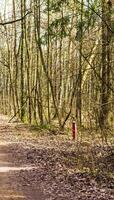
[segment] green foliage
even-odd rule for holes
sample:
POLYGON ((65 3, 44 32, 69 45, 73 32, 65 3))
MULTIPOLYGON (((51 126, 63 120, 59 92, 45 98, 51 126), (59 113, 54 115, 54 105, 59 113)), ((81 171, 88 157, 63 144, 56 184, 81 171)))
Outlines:
POLYGON ((50 6, 50 10, 55 13, 56 12, 60 12, 62 7, 63 7, 64 3, 66 6, 69 6, 70 2, 69 0, 60 0, 56 1, 52 1, 50 6))
POLYGON ((111 29, 114 33, 114 20, 112 20, 111 29))
POLYGON ((38 134, 38 136, 41 135, 46 135, 46 133, 49 134, 47 133, 52 134, 56 134, 57 130, 58 132, 58 127, 56 127, 56 126, 51 124, 45 123, 46 124, 38 125, 33 125, 30 127, 30 131, 32 131, 34 133, 38 134))
POLYGON ((80 3, 79 5, 78 12, 79 14, 77 22, 77 27, 76 40, 79 41, 83 38, 80 38, 83 36, 87 29, 88 31, 89 27, 93 28, 95 25, 96 21, 100 20, 99 19, 97 14, 95 13, 99 13, 99 2, 100 1, 96 0, 90 4, 86 5, 87 4, 84 4, 83 11, 83 13, 80 12, 82 12, 80 8, 80 3), (82 13, 82 16, 83 14, 82 21, 81 21, 80 17, 82 13))
POLYGON ((53 39, 57 37, 57 36, 62 37, 67 37, 69 35, 69 31, 70 17, 68 14, 67 16, 65 16, 62 18, 55 19, 55 20, 51 22, 49 27, 48 30, 47 29, 43 35, 42 35, 41 39, 41 43, 45 45, 46 43, 47 45, 48 37, 48 33, 49 31, 49 36, 53 39))

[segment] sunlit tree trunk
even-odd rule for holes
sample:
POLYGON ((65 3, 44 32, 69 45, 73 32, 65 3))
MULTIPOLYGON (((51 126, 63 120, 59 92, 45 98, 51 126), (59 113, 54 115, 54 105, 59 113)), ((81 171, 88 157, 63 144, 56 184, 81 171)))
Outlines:
POLYGON ((110 32, 111 26, 111 4, 107 4, 106 0, 102 0, 102 35, 102 59, 101 74, 102 78, 101 87, 101 101, 100 118, 100 127, 102 128, 107 127, 108 123, 108 115, 109 109, 108 102, 110 94, 110 79, 111 61, 111 50, 110 46, 111 42, 111 30, 110 32))
MULTIPOLYGON (((21 72, 20 89, 20 94, 21 92, 20 96, 21 94, 20 99, 21 113, 21 120, 24 121, 25 112, 24 105, 24 20, 22 19, 21 22, 21 39, 22 37, 21 42, 21 64, 20 68, 21 72)), ((24 13, 24 2, 25 1, 21 0, 21 19, 22 17, 23 19, 24 13)))

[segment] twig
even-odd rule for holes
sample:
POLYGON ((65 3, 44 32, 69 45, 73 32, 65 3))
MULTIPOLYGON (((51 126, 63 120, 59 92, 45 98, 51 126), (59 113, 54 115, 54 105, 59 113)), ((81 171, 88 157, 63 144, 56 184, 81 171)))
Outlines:
POLYGON ((1 26, 2 24, 2 26, 14 23, 21 21, 28 15, 33 12, 31 11, 28 12, 21 18, 14 20, 0 23, 1 26))

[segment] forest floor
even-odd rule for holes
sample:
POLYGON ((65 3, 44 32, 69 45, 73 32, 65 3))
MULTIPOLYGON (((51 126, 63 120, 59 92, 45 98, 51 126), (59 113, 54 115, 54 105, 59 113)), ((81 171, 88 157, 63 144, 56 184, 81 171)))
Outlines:
POLYGON ((89 133, 90 137, 83 136, 85 137, 80 136, 75 143, 68 135, 56 134, 52 131, 45 133, 45 131, 34 129, 24 125, 20 123, 8 123, 8 117, 0 115, 0 200, 70 200, 114 200, 114 140, 113 135, 107 145, 102 143, 99 134, 93 139, 93 135, 89 133))

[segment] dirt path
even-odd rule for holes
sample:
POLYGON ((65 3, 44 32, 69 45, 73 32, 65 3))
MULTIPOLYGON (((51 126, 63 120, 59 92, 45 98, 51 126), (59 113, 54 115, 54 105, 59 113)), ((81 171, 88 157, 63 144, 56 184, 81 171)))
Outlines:
POLYGON ((2 115, 0 117, 0 200, 43 200, 45 199, 44 195, 40 186, 40 184, 36 184, 36 186, 32 187, 30 185, 26 185, 23 180, 21 181, 19 177, 21 172, 24 171, 25 175, 27 174, 25 173, 29 173, 35 168, 29 164, 25 166, 22 163, 24 163, 24 160, 21 160, 21 161, 21 165, 17 156, 17 160, 15 154, 16 154, 15 150, 19 150, 18 149, 21 144, 22 143, 13 141, 15 142, 7 141, 9 140, 9 136, 12 131, 13 127, 7 123, 8 120, 9 119, 2 115), (5 133, 5 138, 4 136, 5 133))
POLYGON ((6 116, 0 115, 0 200, 114 200, 114 165, 113 160, 114 150, 114 146, 111 147, 112 151, 107 147, 103 148, 99 145, 90 146, 89 153, 88 152, 88 142, 86 147, 84 143, 79 147, 77 143, 72 141, 68 136, 63 136, 59 134, 56 136, 49 132, 46 136, 46 132, 44 129, 44 135, 40 134, 41 129, 31 133, 31 129, 22 124, 12 123, 8 123, 8 119, 6 116), (93 161, 95 164, 95 170, 98 170, 99 173, 95 175, 90 173, 89 169, 93 168, 93 161), (109 175, 107 178, 107 173, 109 175))

